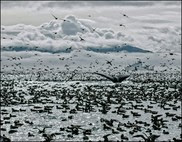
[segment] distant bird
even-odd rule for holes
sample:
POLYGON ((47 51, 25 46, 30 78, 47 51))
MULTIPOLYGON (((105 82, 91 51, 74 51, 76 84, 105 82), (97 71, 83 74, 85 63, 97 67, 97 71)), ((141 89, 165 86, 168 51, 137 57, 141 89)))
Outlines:
POLYGON ((54 20, 58 20, 58 17, 54 16, 51 12, 51 15, 56 19, 54 20))
POLYGON ((108 134, 103 136, 104 142, 109 142, 108 137, 109 136, 112 134, 108 134))
POLYGON ((41 130, 37 128, 39 131, 39 133, 45 133, 45 127, 41 130))
POLYGON ((66 51, 68 51, 72 49, 72 47, 68 47, 70 48, 66 48, 66 51))
POLYGON ((130 17, 125 14, 120 13, 123 15, 123 16, 128 18, 130 17))
POLYGON ((128 75, 119 75, 114 77, 112 76, 106 75, 99 73, 95 72, 93 73, 104 77, 110 80, 114 83, 118 83, 123 81, 124 80, 130 76, 128 75))
POLYGON ((80 41, 85 41, 85 39, 83 39, 83 38, 79 36, 80 37, 80 41))
POLYGON ((66 21, 67 22, 71 22, 69 20, 63 19, 57 17, 51 13, 51 14, 55 19, 56 20, 61 19, 59 20, 63 20, 65 22, 66 21))
POLYGON ((42 136, 46 139, 42 142, 51 142, 53 140, 53 136, 54 138, 55 136, 54 132, 53 134, 45 134, 45 132, 42 136))
POLYGON ((120 26, 127 27, 123 24, 118 25, 120 26))
POLYGON ((112 67, 112 61, 105 60, 107 61, 106 64, 110 64, 112 67))
POLYGON ((75 72, 69 77, 70 78, 65 81, 67 82, 73 79, 73 77, 77 74, 75 72))
POLYGON ((179 139, 173 138, 174 142, 181 142, 181 139, 179 139))
POLYGON ((120 138, 121 136, 121 139, 127 140, 128 142, 128 137, 124 136, 124 134, 121 134, 120 138))
POLYGON ((28 137, 34 137, 34 135, 33 134, 29 132, 28 135, 28 137))
POLYGON ((122 15, 126 17, 129 18, 126 14, 125 14, 122 15))
POLYGON ((145 142, 155 142, 155 140, 159 137, 161 136, 157 135, 153 135, 151 132, 150 135, 151 136, 147 136, 144 132, 145 136, 143 135, 136 135, 132 137, 139 137, 143 138, 145 142))

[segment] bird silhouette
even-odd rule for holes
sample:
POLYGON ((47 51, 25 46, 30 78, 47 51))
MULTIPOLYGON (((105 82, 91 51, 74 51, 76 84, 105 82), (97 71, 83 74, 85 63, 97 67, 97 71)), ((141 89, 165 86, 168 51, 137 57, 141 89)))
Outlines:
POLYGON ((100 73, 94 72, 94 74, 96 74, 106 78, 110 80, 114 83, 118 83, 123 81, 124 80, 130 76, 128 75, 123 75, 113 76, 115 77, 108 75, 107 75, 100 73))
POLYGON ((70 22, 70 21, 65 19, 59 18, 54 15, 51 13, 51 14, 54 18, 55 20, 59 20, 58 19, 63 21, 66 22, 70 22))
POLYGON ((120 24, 119 26, 126 27, 124 24, 120 24))
POLYGON ((158 137, 160 137, 160 135, 154 135, 152 133, 150 133, 150 136, 148 136, 144 133, 144 135, 136 135, 132 137, 140 137, 143 138, 143 139, 145 142, 155 142, 155 141, 158 137), (145 135, 145 136, 144 135, 145 135))
POLYGON ((129 18, 126 14, 123 14, 123 16, 129 18))
POLYGON ((72 46, 68 48, 66 48, 66 51, 68 51, 72 49, 72 46))
POLYGON ((83 39, 83 38, 79 36, 80 37, 80 41, 85 41, 85 39, 83 39))
POLYGON ((54 133, 50 134, 45 134, 45 132, 42 136, 46 139, 42 142, 50 142, 54 139, 52 138, 56 136, 55 135, 54 133))
POLYGON ((121 13, 123 16, 129 18, 129 16, 123 13, 121 13))
POLYGON ((3 136, 0 135, 0 140, 4 142, 10 142, 12 141, 3 134, 3 136))
POLYGON ((109 142, 108 137, 109 136, 112 134, 108 134, 103 136, 104 142, 109 142))
POLYGON ((110 64, 112 67, 112 59, 111 61, 105 60, 107 61, 106 64, 110 64))
POLYGON ((58 17, 54 16, 51 12, 51 15, 56 19, 54 20, 58 20, 58 17))

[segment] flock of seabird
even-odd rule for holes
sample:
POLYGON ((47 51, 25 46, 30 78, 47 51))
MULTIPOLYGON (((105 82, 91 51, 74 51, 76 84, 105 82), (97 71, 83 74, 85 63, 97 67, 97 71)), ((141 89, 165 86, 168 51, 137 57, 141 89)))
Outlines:
MULTIPOLYGON (((120 84, 116 85, 108 84, 103 85, 99 84, 86 84, 84 85, 78 81, 65 87, 62 84, 58 83, 52 85, 47 82, 42 83, 38 82, 35 82, 31 84, 26 81, 21 82, 15 81, 8 81, 4 80, 2 83, 2 99, 1 106, 2 104, 1 115, 1 130, 3 133, 1 139, 7 140, 22 131, 22 127, 26 127, 27 131, 24 136, 29 139, 36 138, 37 135, 46 142, 57 140, 62 137, 65 140, 73 140, 79 137, 81 141, 87 141, 92 140, 92 136, 96 133, 97 130, 103 132, 98 139, 101 141, 113 141, 112 137, 116 135, 116 140, 121 141, 130 141, 135 138, 142 141, 151 142, 157 141, 163 135, 170 135, 174 132, 169 131, 170 125, 174 124, 174 128, 179 131, 182 127, 181 123, 182 117, 177 113, 181 108, 179 102, 181 98, 180 91, 180 85, 181 83, 179 79, 175 80, 176 76, 172 76, 171 81, 168 81, 170 88, 173 92, 169 93, 163 88, 167 87, 165 83, 168 79, 164 80, 162 76, 153 77, 150 81, 148 78, 152 75, 148 74, 141 78, 141 76, 131 76, 130 78, 134 84, 120 84), (82 114, 87 115, 88 119, 84 119, 85 122, 81 124, 77 121, 82 118, 82 114), (96 114, 101 117, 91 118, 92 114, 96 114), (40 122, 38 117, 41 116, 44 121, 40 122), (54 125, 51 123, 61 123, 61 125, 54 125), (143 119, 143 116, 146 116, 150 119, 143 119), (52 119, 55 115, 56 119, 52 120, 52 119), (134 85, 136 81, 137 85, 134 85), (18 89, 14 89, 15 86, 18 89), (148 103, 144 103, 146 100, 148 103), (23 107, 19 107, 20 104, 23 107), (20 119, 19 115, 21 115, 21 119, 20 119), (37 125, 38 122, 41 125, 37 125)), ((180 141, 181 136, 173 137, 167 139, 169 140, 180 141)), ((96 75, 101 75, 98 73, 93 73, 96 75)), ((122 80, 129 76, 125 76, 122 80)))
MULTIPOLYGON (((34 120, 27 120, 24 118, 18 121, 18 115, 25 112, 30 111, 31 114, 55 114, 54 109, 63 114, 69 114, 65 117, 60 119, 63 123, 74 119, 74 118, 78 112, 86 113, 97 112, 106 117, 108 113, 118 116, 122 116, 120 120, 113 118, 100 118, 99 124, 101 124, 101 129, 104 133, 101 139, 102 141, 106 142, 110 141, 112 135, 119 135, 119 141, 126 141, 133 140, 125 134, 127 131, 131 138, 137 138, 142 141, 149 142, 155 142, 160 138, 160 134, 153 134, 154 131, 162 132, 163 135, 168 135, 172 132, 168 132, 169 121, 177 122, 181 121, 182 117, 177 114, 165 111, 172 110, 177 111, 182 108, 180 105, 176 106, 177 102, 181 99, 180 94, 181 93, 180 82, 178 79, 171 81, 162 80, 156 77, 156 80, 149 79, 146 75, 144 79, 140 79, 131 75, 108 75, 103 69, 102 72, 91 72, 91 75, 100 76, 117 84, 127 79, 128 78, 135 83, 141 83, 138 87, 133 85, 123 86, 120 84, 117 86, 108 85, 104 86, 100 85, 86 85, 83 91, 81 91, 82 85, 78 82, 72 85, 71 84, 71 89, 62 87, 53 86, 51 91, 45 87, 45 84, 33 84, 32 86, 25 82, 24 82, 21 87, 20 82, 6 80, 2 81, 2 106, 4 107, 1 111, 2 118, 1 121, 1 131, 5 132, 7 133, 0 136, 0 141, 7 142, 11 141, 7 134, 10 136, 18 132, 21 127, 26 125, 32 129, 36 129, 37 133, 28 130, 27 137, 31 138, 37 135, 41 136, 45 142, 53 141, 58 135, 62 135, 67 138, 72 140, 80 134, 83 141, 90 141, 90 136, 94 133, 95 125, 91 122, 88 124, 89 128, 85 128, 80 125, 75 125, 71 124, 67 126, 60 126, 59 131, 52 133, 47 133, 46 130, 50 128, 45 127, 41 128, 35 127, 34 120), (27 104, 31 107, 16 109, 12 107, 10 110, 5 106, 18 105, 21 104, 27 104), (156 105, 166 112, 165 116, 171 120, 165 119, 164 115, 153 109, 156 105), (147 115, 149 112, 150 121, 143 121, 139 119, 142 115, 141 112, 147 115), (166 83, 170 84, 174 91, 170 94, 164 92, 167 87, 166 83), (134 122, 121 122, 125 120, 130 117, 137 118, 134 122), (50 96, 54 97, 61 102, 56 104, 55 100, 51 100, 50 96), (144 107, 142 102, 146 100, 151 103, 144 107), (17 91, 14 87, 19 85, 21 89, 17 91), (21 88, 29 86, 26 91, 21 88), (28 99, 24 96, 32 96, 28 99), (117 106, 111 109, 113 104, 117 106), (153 88, 153 92, 149 90, 153 88), (170 102, 174 100, 174 104, 170 102), (39 106, 35 104, 42 104, 39 106), (73 103, 75 106, 72 108, 73 103), (55 105, 48 105, 53 104, 55 105)), ((23 57, 11 57, 7 59, 10 61, 18 61, 10 66, 15 68, 11 71, 16 72, 17 68, 24 70, 19 61, 23 60, 23 57)), ((43 60, 37 60, 37 64, 45 66, 45 72, 60 69, 58 68, 51 68, 43 64, 43 60)), ((73 80, 79 70, 74 70, 74 71, 66 82, 73 80)), ((70 22, 69 20, 56 17, 56 16, 51 13, 51 14, 55 20, 62 20, 65 22, 70 22)), ((175 142, 181 141, 182 134, 180 138, 172 137, 169 141, 173 140, 175 142)), ((109 65, 108 69, 113 66, 112 61, 106 60, 105 64, 109 65)), ((72 60, 73 57, 67 58, 59 57, 59 61, 68 60, 72 60)), ((90 68, 92 68, 100 62, 96 61, 90 64, 90 68)), ((164 58, 175 55, 172 52, 163 57, 164 58)), ((38 79, 45 74, 38 71, 38 79)), ((167 61, 171 66, 175 58, 167 61)), ((30 69, 26 69, 29 71, 36 69, 36 64, 30 69)), ((161 67, 166 67, 168 63, 161 63, 161 67)), ((80 41, 84 41, 86 40, 79 35, 80 41)), ((69 47, 65 51, 71 51, 73 47, 69 47)), ((66 64, 65 67, 69 70, 70 65, 66 64)), ((4 65, 2 69, 10 67, 8 65, 4 65)), ((126 14, 121 13, 124 17, 129 18, 126 14)), ((123 23, 118 26, 126 27, 123 23)), ((179 123, 179 129, 182 127, 181 123, 179 123)), ((83 69, 79 65, 77 69, 83 69)), ((97 30, 93 27, 93 31, 97 30)), ((147 61, 151 58, 147 57, 147 61)), ((87 16, 91 18, 91 15, 87 16)), ((5 40, 5 37, 1 38, 5 40)), ((35 56, 39 56, 36 53, 35 56)), ((87 56, 91 58, 91 55, 87 56)))

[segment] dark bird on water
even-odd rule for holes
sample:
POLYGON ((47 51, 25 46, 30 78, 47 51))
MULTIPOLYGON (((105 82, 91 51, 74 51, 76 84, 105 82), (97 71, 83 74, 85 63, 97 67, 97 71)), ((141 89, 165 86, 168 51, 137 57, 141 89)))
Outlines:
POLYGON ((132 137, 139 137, 144 138, 142 139, 146 142, 155 142, 155 140, 159 137, 161 136, 159 135, 154 135, 151 133, 150 132, 150 136, 147 136, 144 132, 145 136, 143 135, 136 135, 132 137))
POLYGON ((104 142, 109 142, 108 137, 109 136, 112 134, 108 134, 103 136, 104 142))
POLYGON ((114 83, 118 83, 123 81, 124 80, 130 76, 128 75, 124 75, 112 76, 99 73, 95 72, 93 73, 96 74, 106 78, 110 80, 114 83))
POLYGON ((12 141, 3 134, 3 136, 0 135, 0 141, 5 142, 10 142, 12 141))
POLYGON ((70 48, 66 48, 66 51, 68 51, 72 49, 72 47, 68 47, 70 48))

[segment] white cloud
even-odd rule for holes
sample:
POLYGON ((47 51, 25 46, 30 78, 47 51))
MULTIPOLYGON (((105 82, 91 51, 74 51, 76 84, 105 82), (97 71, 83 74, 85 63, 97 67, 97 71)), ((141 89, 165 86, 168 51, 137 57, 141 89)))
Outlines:
POLYGON ((35 50, 46 51, 50 51, 44 48, 51 47, 50 50, 53 49, 53 52, 57 52, 62 51, 71 46, 74 50, 74 48, 99 47, 109 47, 115 48, 116 46, 120 46, 126 43, 130 45, 148 50, 155 51, 153 52, 169 49, 172 47, 174 52, 180 52, 180 44, 181 42, 179 32, 180 34, 180 27, 176 26, 162 27, 154 27, 153 25, 145 26, 141 31, 141 28, 137 29, 133 29, 133 32, 129 29, 125 28, 125 31, 117 32, 109 28, 93 28, 91 24, 96 22, 93 19, 92 21, 82 18, 81 20, 76 17, 72 15, 67 15, 64 19, 56 20, 52 20, 49 22, 44 23, 37 27, 31 25, 19 24, 11 26, 2 26, 3 30, 2 31, 2 38, 6 36, 6 39, 2 39, 2 46, 6 47, 11 46, 16 46, 16 48, 19 48, 19 45, 23 45, 26 50, 30 47, 32 51, 32 47, 36 47, 34 46, 41 47, 35 50), (82 37, 85 41, 79 41, 82 37), (9 43, 9 41, 12 37, 12 39, 9 43))
POLYGON ((64 18, 65 21, 61 20, 53 20, 47 23, 44 23, 37 27, 32 26, 28 26, 21 24, 14 26, 3 26, 4 29, 2 33, 2 37, 6 36, 6 39, 2 39, 3 50, 13 50, 17 51, 26 50, 32 50, 50 52, 52 53, 57 52, 61 52, 66 51, 66 48, 72 47, 71 51, 75 49, 80 48, 87 50, 87 48, 91 49, 96 48, 98 49, 103 47, 102 51, 106 50, 107 51, 118 51, 114 48, 120 47, 116 49, 122 48, 123 44, 127 43, 129 45, 134 45, 135 40, 132 36, 128 36, 119 32, 115 32, 110 29, 104 29, 98 28, 94 30, 89 24, 84 22, 88 20, 80 20, 72 15, 64 18), (14 35, 14 31, 16 31, 16 35, 14 35), (9 46, 14 47, 9 49, 9 46))

